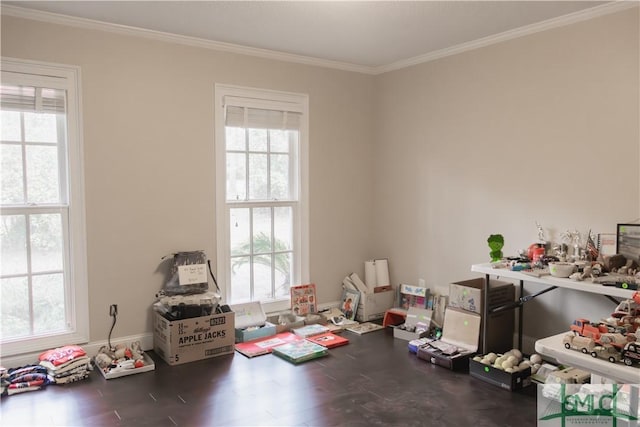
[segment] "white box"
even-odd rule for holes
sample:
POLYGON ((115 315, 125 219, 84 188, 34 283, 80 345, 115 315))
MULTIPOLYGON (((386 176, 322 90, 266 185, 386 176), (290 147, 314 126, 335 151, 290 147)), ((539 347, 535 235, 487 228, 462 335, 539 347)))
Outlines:
POLYGON ((412 307, 408 309, 404 324, 394 327, 394 338, 397 338, 409 341, 427 336, 430 328, 433 311, 429 309, 423 309, 412 307), (426 330, 421 332, 409 331, 403 328, 410 327, 414 327, 419 323, 426 324, 426 330))
POLYGON ((395 295, 393 289, 388 289, 390 290, 376 293, 360 293, 360 300, 356 314, 356 321, 365 322, 373 320, 382 319, 386 311, 393 306, 395 295))
POLYGON ((170 365, 175 365, 218 356, 225 354, 231 354, 235 351, 234 342, 234 312, 171 321, 166 319, 160 313, 155 313, 154 322, 154 352, 170 365))
POLYGON ((147 372, 155 370, 155 364, 152 358, 148 354, 144 353, 143 354, 144 367, 123 370, 115 372, 104 372, 102 368, 96 367, 98 371, 102 374, 104 378, 108 380, 145 372, 147 372))

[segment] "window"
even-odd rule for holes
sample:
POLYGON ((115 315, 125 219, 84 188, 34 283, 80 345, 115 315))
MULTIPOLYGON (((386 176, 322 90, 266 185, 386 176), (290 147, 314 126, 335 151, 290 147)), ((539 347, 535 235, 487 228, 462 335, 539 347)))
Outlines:
POLYGON ((0 131, 0 221, 1 256, 0 271, 1 330, 2 357, 43 350, 66 344, 88 342, 88 325, 86 264, 79 111, 79 68, 45 64, 3 58, 0 91, 1 126, 0 131))
POLYGON ((216 135, 218 274, 225 287, 227 303, 259 301, 270 311, 288 308, 290 286, 308 281, 307 144, 307 121, 308 99, 306 95, 293 94, 221 85, 216 85, 216 135))

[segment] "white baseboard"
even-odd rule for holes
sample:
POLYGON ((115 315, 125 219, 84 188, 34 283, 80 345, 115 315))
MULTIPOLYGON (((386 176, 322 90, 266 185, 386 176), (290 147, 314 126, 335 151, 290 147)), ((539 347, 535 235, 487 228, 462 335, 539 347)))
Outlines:
MULTIPOLYGON (((38 363, 38 357, 42 352, 27 353, 14 356, 5 357, 0 360, 0 365, 6 368, 13 368, 38 363)), ((153 349, 153 332, 123 337, 111 340, 111 345, 114 346, 120 344, 130 345, 133 342, 140 341, 142 350, 147 351, 153 349)), ((108 346, 107 340, 102 340, 79 345, 87 352, 88 357, 94 357, 103 346, 108 346)), ((340 306, 340 301, 318 304, 318 310, 320 311, 340 306)), ((268 313, 272 315, 277 313, 268 313)))
MULTIPOLYGON (((13 368, 38 363, 38 357, 43 352, 35 352, 33 353, 22 354, 14 356, 6 357, 1 360, 1 365, 6 368, 13 368)), ((130 345, 133 342, 139 341, 143 350, 146 351, 153 349, 153 333, 144 333, 146 334, 134 335, 111 340, 111 345, 114 346, 120 344, 130 345)), ((107 339, 103 341, 98 341, 80 345, 87 353, 89 357, 95 356, 101 348, 108 345, 107 339)))

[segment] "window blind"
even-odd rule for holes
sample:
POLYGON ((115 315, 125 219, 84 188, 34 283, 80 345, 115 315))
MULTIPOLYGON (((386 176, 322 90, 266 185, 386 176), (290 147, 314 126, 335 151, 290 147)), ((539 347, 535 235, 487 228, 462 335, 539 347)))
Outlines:
POLYGON ((232 106, 226 106, 225 111, 225 122, 226 126, 260 129, 272 129, 299 130, 300 124, 301 114, 293 112, 257 109, 253 108, 232 106))
POLYGON ((4 85, 0 85, 0 105, 3 110, 8 110, 28 112, 59 113, 65 113, 65 90, 26 86, 4 85))

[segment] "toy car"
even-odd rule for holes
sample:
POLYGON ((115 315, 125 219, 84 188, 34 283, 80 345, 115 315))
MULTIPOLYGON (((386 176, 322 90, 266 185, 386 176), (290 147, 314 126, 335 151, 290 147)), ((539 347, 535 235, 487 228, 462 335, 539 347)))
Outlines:
POLYGON ((623 362, 628 366, 632 366, 635 363, 640 363, 640 342, 631 342, 626 344, 622 351, 622 354, 621 354, 623 362))
POLYGON ((621 360, 622 356, 621 355, 621 351, 613 345, 599 345, 594 348, 590 353, 592 357, 597 358, 605 359, 612 363, 615 363, 621 360))
POLYGON ((596 343, 594 339, 587 337, 580 336, 571 334, 566 334, 563 339, 563 344, 566 349, 572 349, 580 351, 585 354, 589 354, 595 349, 596 343))

